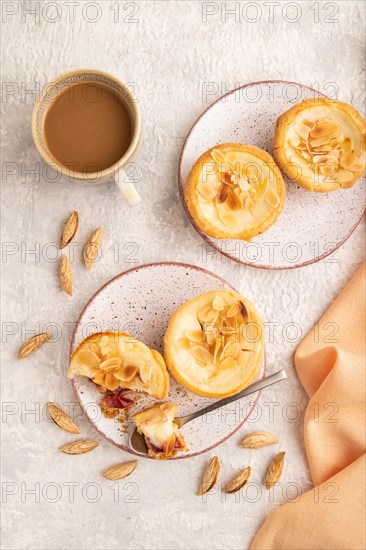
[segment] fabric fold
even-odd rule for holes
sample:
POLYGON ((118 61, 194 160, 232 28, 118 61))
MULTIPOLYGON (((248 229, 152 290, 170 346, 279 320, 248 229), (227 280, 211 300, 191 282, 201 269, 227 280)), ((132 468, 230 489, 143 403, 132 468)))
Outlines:
POLYGON ((366 548, 365 531, 365 412, 365 336, 366 332, 365 315, 365 262, 314 328, 303 340, 296 351, 294 360, 299 377, 310 398, 304 421, 304 440, 310 470, 315 487, 301 496, 296 502, 290 502, 275 510, 267 519, 258 532, 251 546, 251 550, 289 549, 325 550, 338 549, 357 550, 366 548))

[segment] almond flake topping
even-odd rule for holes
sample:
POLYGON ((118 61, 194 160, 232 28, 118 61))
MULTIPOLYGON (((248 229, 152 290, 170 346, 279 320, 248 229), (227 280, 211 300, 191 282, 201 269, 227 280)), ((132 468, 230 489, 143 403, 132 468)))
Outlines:
MULTIPOLYGON (((289 144, 306 162, 314 172, 320 176, 326 177, 330 181, 338 181, 340 185, 349 182, 354 178, 354 174, 360 172, 364 169, 364 163, 360 154, 355 151, 353 140, 349 137, 343 135, 339 126, 336 122, 330 119, 324 118, 312 122, 310 121, 296 122, 294 127, 297 135, 289 139, 289 144)), ((273 206, 276 201, 274 197, 268 196, 270 202, 273 206)), ((296 157, 290 159, 296 163, 296 157)))

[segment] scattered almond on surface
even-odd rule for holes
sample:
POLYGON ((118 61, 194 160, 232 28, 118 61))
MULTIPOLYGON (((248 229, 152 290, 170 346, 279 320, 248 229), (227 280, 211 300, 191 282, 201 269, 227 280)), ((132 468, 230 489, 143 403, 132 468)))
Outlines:
POLYGON ((118 464, 114 466, 109 468, 103 472, 103 477, 109 480, 113 481, 122 479, 126 477, 132 473, 135 469, 137 465, 137 460, 133 460, 135 461, 130 461, 118 464))
POLYGON ((50 333, 41 333, 32 337, 23 344, 20 348, 18 354, 18 359, 23 359, 28 356, 32 354, 40 348, 45 342, 54 336, 50 333))
POLYGON ((67 256, 63 254, 60 258, 59 267, 59 275, 60 283, 62 288, 68 295, 72 296, 72 268, 67 256))
POLYGON ((70 454, 83 454, 91 451, 95 449, 99 445, 96 441, 88 439, 81 439, 76 441, 65 444, 59 447, 59 450, 65 453, 70 454))
POLYGON ((275 444, 279 442, 276 436, 268 432, 253 432, 246 435, 243 439, 239 444, 241 447, 250 449, 261 448, 266 446, 275 444))
POLYGON ((284 462, 285 452, 279 452, 273 459, 268 467, 265 479, 265 483, 266 489, 270 489, 280 478, 283 470, 284 462))
POLYGON ((63 430, 67 432, 76 434, 80 434, 80 430, 77 424, 73 421, 69 415, 62 410, 59 406, 52 402, 49 402, 47 405, 49 413, 54 422, 63 430))
POLYGON ((220 469, 220 463, 218 457, 214 456, 210 461, 207 466, 204 472, 200 486, 197 492, 197 495, 202 495, 206 493, 212 489, 215 484, 217 480, 220 469))
POLYGON ((60 240, 60 249, 63 249, 74 237, 77 231, 79 224, 79 217, 77 211, 73 211, 67 219, 64 224, 60 240))
POLYGON ((235 477, 227 484, 225 486, 223 489, 224 492, 229 493, 234 493, 241 489, 246 483, 247 482, 249 478, 251 473, 251 469, 249 465, 248 467, 245 468, 235 477))
POLYGON ((101 246, 103 239, 103 229, 101 225, 91 234, 84 248, 83 254, 86 267, 90 270, 93 266, 94 263, 98 256, 101 246))

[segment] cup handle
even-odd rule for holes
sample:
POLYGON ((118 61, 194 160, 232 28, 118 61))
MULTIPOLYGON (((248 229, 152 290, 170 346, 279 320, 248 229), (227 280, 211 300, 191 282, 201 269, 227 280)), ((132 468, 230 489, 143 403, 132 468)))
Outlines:
POLYGON ((141 197, 131 181, 128 175, 123 168, 122 168, 113 174, 113 180, 114 180, 126 201, 131 207, 137 205, 141 201, 141 197))

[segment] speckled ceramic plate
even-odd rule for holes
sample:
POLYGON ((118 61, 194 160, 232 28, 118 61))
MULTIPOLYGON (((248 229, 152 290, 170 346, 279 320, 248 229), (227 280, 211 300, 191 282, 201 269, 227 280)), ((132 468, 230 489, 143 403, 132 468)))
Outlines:
MULTIPOLYGON (((209 290, 220 289, 235 290, 229 283, 210 272, 195 266, 177 263, 160 263, 145 265, 120 274, 105 285, 93 296, 82 312, 75 329, 71 345, 71 353, 84 338, 93 333, 110 329, 118 331, 126 330, 149 346, 162 352, 163 338, 169 319, 175 308, 189 299, 209 290)), ((190 452, 179 454, 176 459, 195 456, 212 448, 223 442, 240 428, 252 412, 259 397, 259 393, 227 406, 204 417, 194 420, 182 429, 190 452)), ((73 387, 84 414, 100 433, 111 442, 124 450, 132 452, 128 447, 128 438, 133 425, 128 423, 123 425, 116 419, 104 418, 100 408, 101 396, 92 381, 82 377, 73 380, 73 387)), ((187 415, 217 400, 199 397, 178 386, 171 377, 171 386, 169 398, 179 404, 177 415, 187 415)), ((131 414, 153 404, 154 400, 144 397, 138 401, 131 414)), ((260 377, 266 371, 264 361, 260 377)))
POLYGON ((353 232, 360 220, 364 211, 364 179, 351 188, 330 193, 311 193, 291 182, 285 177, 287 188, 287 198, 285 207, 278 221, 263 234, 254 238, 250 243, 239 240, 218 240, 208 236, 198 228, 189 213, 184 198, 186 180, 190 170, 199 156, 214 145, 227 142, 239 142, 256 145, 272 154, 272 144, 276 119, 293 105, 303 100, 323 95, 315 90, 296 83, 283 81, 268 81, 248 84, 225 95, 210 106, 197 120, 190 131, 183 146, 179 164, 179 186, 182 200, 191 221, 202 237, 217 251, 240 263, 267 269, 287 269, 303 266, 317 261, 333 253, 353 232))

